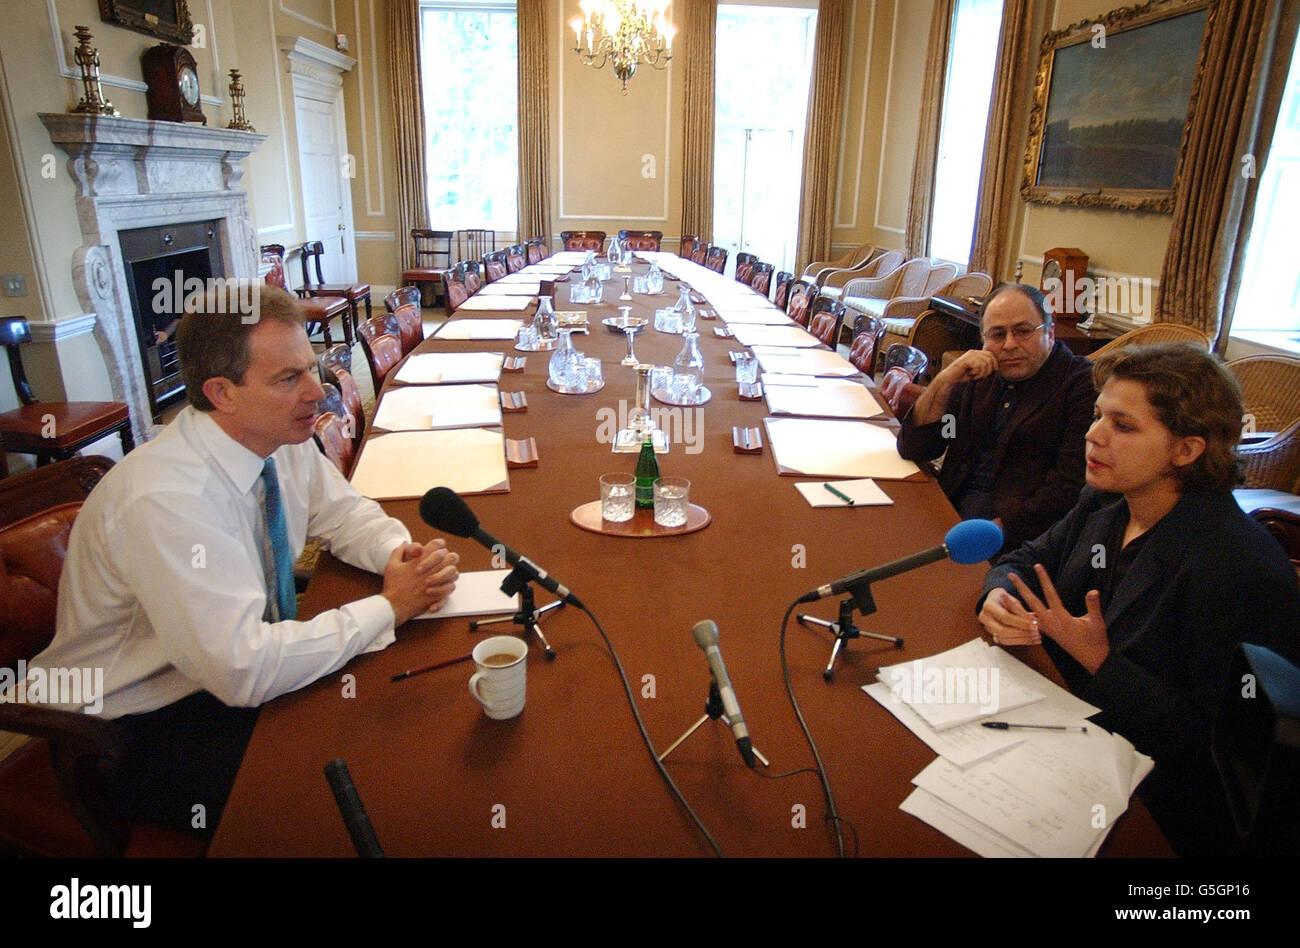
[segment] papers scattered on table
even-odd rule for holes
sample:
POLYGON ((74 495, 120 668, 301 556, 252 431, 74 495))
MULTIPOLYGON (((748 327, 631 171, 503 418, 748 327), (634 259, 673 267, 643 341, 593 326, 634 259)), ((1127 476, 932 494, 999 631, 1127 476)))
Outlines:
POLYGON ((390 431, 419 430, 502 425, 499 393, 496 384, 469 384, 464 385, 410 386, 390 388, 381 396, 373 422, 374 426, 390 431))
POLYGON ((1078 725, 1098 709, 1070 694, 1000 649, 977 639, 938 655, 880 669, 879 680, 863 689, 941 756, 912 780, 917 788, 900 807, 984 856, 1093 856, 1153 763, 1122 738, 1088 723, 1086 732, 1024 729, 993 730, 982 727, 983 719, 1027 724, 1078 725))
POLYGON ((505 318, 467 319, 453 318, 440 326, 435 335, 441 340, 510 340, 515 338, 522 325, 522 320, 505 318))
POLYGON ((420 498, 433 485, 445 485, 459 494, 502 492, 509 490, 502 431, 482 428, 461 428, 449 430, 403 431, 371 437, 365 443, 351 478, 352 485, 365 496, 375 500, 420 498))
POLYGON ((500 591, 500 586, 512 570, 503 569, 483 571, 460 572, 454 591, 437 611, 421 613, 416 619, 445 618, 454 618, 470 616, 512 614, 519 609, 518 595, 508 596, 500 591))
POLYGON ((397 381, 413 384, 434 384, 476 382, 496 382, 500 375, 503 359, 503 353, 479 352, 438 352, 412 355, 400 367, 396 376, 397 381))
MULTIPOLYGON (((871 479, 860 479, 856 480, 837 480, 830 483, 834 488, 852 499, 855 506, 869 506, 892 505, 894 501, 871 479)), ((795 486, 812 507, 847 507, 848 503, 826 489, 824 481, 796 482, 795 486)))
POLYGON ((532 304, 535 296, 485 295, 480 293, 470 297, 459 306, 457 310, 476 311, 494 311, 511 312, 522 311, 532 304))
POLYGON ((769 417, 764 419, 779 474, 818 477, 901 479, 919 472, 918 466, 898 456, 895 434, 885 428, 859 421, 769 417))
POLYGON ((508 282, 504 279, 485 285, 477 292, 476 296, 537 296, 540 290, 540 283, 536 280, 519 280, 512 282, 508 282))
POLYGON ((764 373, 846 377, 859 374, 859 370, 837 353, 822 349, 801 349, 752 346, 753 350, 759 359, 760 365, 764 373))
POLYGON ((760 325, 738 323, 730 326, 738 343, 747 346, 768 346, 802 348, 815 348, 822 345, 818 339, 797 325, 760 325))
POLYGON ((837 379, 818 379, 809 376, 793 377, 815 382, 813 386, 770 384, 770 376, 765 376, 765 393, 769 412, 779 415, 866 419, 883 415, 884 411, 869 390, 863 385, 856 382, 837 379))

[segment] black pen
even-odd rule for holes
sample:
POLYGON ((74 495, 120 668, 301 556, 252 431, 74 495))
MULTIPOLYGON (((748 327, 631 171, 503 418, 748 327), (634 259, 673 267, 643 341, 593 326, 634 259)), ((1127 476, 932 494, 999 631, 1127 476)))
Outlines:
POLYGON ((828 483, 824 483, 823 487, 837 497, 845 501, 850 506, 855 506, 855 501, 854 500, 828 483))
POLYGON ((1077 730, 1083 733, 1087 733, 1087 728, 1083 726, 1049 725, 1005 722, 1001 721, 982 721, 982 726, 992 729, 1003 730, 1014 728, 1022 728, 1067 731, 1073 731, 1077 730))

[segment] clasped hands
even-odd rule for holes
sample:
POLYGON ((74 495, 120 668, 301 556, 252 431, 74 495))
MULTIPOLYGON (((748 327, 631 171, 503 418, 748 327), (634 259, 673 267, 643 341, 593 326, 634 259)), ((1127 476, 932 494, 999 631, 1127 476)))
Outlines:
POLYGON ((426 611, 439 608, 453 591, 458 574, 459 554, 448 551, 444 539, 435 539, 425 544, 407 543, 394 549, 385 567, 382 594, 391 603, 395 616, 395 626, 400 626, 410 619, 426 611))
POLYGON ((1043 565, 1036 563, 1034 568, 1043 592, 1043 599, 1039 598, 1017 574, 1011 572, 1010 577, 1024 602, 1005 589, 997 587, 987 596, 979 615, 980 621, 991 635, 995 644, 1008 645, 1028 645, 1041 643, 1041 633, 1046 633, 1091 673, 1095 673, 1110 652, 1098 590, 1090 590, 1086 597, 1086 613, 1081 616, 1073 616, 1063 604, 1043 565))

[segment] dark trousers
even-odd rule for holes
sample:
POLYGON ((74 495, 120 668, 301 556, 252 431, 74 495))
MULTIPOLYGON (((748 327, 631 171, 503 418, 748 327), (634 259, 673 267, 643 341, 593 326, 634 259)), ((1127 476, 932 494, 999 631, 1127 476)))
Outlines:
POLYGON ((210 838, 217 827, 260 709, 228 707, 208 692, 199 692, 157 710, 116 719, 126 733, 127 753, 120 771, 104 780, 106 791, 115 808, 135 821, 152 823, 210 838))

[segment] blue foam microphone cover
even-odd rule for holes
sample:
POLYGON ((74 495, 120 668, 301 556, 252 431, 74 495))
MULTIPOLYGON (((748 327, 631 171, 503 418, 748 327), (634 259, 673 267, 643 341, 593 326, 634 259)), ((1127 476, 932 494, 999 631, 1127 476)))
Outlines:
POLYGON ((952 561, 962 564, 974 564, 988 559, 1000 550, 1004 542, 1003 530, 995 523, 984 519, 970 519, 958 523, 947 532, 944 542, 952 561))

